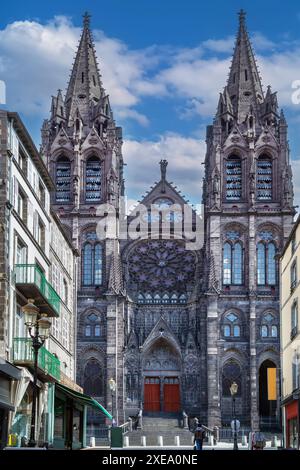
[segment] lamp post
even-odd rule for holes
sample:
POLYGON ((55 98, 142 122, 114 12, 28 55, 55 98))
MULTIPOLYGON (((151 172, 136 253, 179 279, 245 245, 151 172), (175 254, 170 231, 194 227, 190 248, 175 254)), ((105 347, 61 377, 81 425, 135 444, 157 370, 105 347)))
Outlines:
POLYGON ((42 346, 49 335, 49 330, 51 326, 51 322, 46 316, 46 314, 40 313, 39 308, 34 303, 34 299, 28 299, 28 303, 22 307, 22 311, 25 317, 25 323, 32 341, 32 345, 34 356, 34 378, 33 385, 32 408, 30 436, 28 447, 36 447, 36 441, 35 437, 36 432, 36 414, 37 392, 37 379, 38 357, 39 350, 42 346))
POLYGON ((238 450, 237 435, 237 422, 236 418, 235 401, 235 397, 238 391, 238 386, 236 382, 233 382, 230 387, 230 391, 232 398, 232 410, 234 426, 234 443, 233 450, 238 450))
POLYGON ((114 401, 113 399, 114 393, 116 389, 116 383, 114 379, 112 378, 110 378, 108 384, 109 382, 109 387, 111 392, 112 406, 112 424, 113 426, 114 418, 114 401))

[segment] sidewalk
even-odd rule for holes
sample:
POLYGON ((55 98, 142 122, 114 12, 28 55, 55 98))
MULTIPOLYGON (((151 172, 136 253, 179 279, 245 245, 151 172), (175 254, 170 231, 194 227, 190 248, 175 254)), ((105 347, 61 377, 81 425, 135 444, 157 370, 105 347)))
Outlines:
MULTIPOLYGON (((183 450, 189 450, 189 451, 193 450, 193 446, 192 445, 188 446, 161 446, 163 447, 155 446, 130 446, 122 448, 115 448, 111 450, 125 450, 123 451, 132 450, 143 450, 147 449, 156 450, 174 450, 174 451, 178 450, 182 451, 183 450)), ((233 443, 225 442, 220 442, 216 445, 212 446, 204 445, 203 448, 204 451, 219 450, 233 450, 233 443)), ((111 448, 107 446, 101 446, 96 447, 89 447, 82 450, 108 450, 111 448)), ((264 450, 277 450, 277 448, 271 446, 271 441, 267 441, 266 446, 264 450)), ((244 447, 240 442, 238 445, 239 450, 248 450, 248 444, 244 447)))

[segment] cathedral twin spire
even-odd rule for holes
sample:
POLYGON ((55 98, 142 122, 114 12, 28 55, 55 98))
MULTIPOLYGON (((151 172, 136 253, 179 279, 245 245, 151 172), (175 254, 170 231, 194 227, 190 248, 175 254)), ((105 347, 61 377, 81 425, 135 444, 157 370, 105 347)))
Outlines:
POLYGON ((92 102, 95 106, 104 95, 104 90, 102 86, 101 78, 98 67, 94 43, 90 27, 90 17, 86 12, 83 18, 83 29, 70 78, 65 99, 66 118, 68 123, 74 120, 76 113, 79 113, 83 121, 88 119, 89 111, 92 102))
POLYGON ((270 86, 265 97, 263 91, 258 69, 246 27, 245 13, 242 9, 239 13, 239 26, 227 84, 220 96, 217 114, 219 117, 223 115, 227 120, 232 118, 238 124, 244 123, 249 116, 253 116, 256 121, 264 122, 264 117, 268 118, 268 114, 272 113, 277 114, 277 105, 276 94, 271 92, 270 86))

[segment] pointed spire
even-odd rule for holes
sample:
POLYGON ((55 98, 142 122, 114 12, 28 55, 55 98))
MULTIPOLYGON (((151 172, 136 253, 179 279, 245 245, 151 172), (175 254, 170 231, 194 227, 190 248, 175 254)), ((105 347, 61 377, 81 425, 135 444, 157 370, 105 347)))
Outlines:
POLYGON ((74 115, 77 108, 79 109, 81 115, 84 120, 88 120, 89 108, 92 100, 96 104, 102 96, 104 91, 102 86, 101 77, 98 68, 96 53, 90 28, 90 15, 86 12, 83 16, 83 29, 70 78, 65 100, 67 118, 69 123, 74 120, 74 115))
POLYGON ((51 112, 51 119, 57 121, 61 121, 61 120, 65 119, 65 109, 64 102, 61 89, 59 89, 56 97, 52 95, 51 112))
POLYGON ((235 45, 234 52, 227 84, 227 91, 230 97, 237 122, 240 123, 244 121, 249 111, 251 104, 256 115, 258 113, 260 104, 263 100, 263 92, 260 78, 253 51, 250 43, 246 26, 246 14, 244 10, 239 11, 239 27, 235 45))

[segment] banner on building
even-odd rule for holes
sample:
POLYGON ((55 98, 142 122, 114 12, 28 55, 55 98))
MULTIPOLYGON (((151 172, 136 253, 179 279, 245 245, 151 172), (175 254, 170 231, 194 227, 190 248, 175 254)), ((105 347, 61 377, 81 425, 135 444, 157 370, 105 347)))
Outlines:
POLYGON ((267 371, 268 398, 269 402, 271 400, 275 400, 277 399, 276 386, 276 368, 268 368, 267 371))

